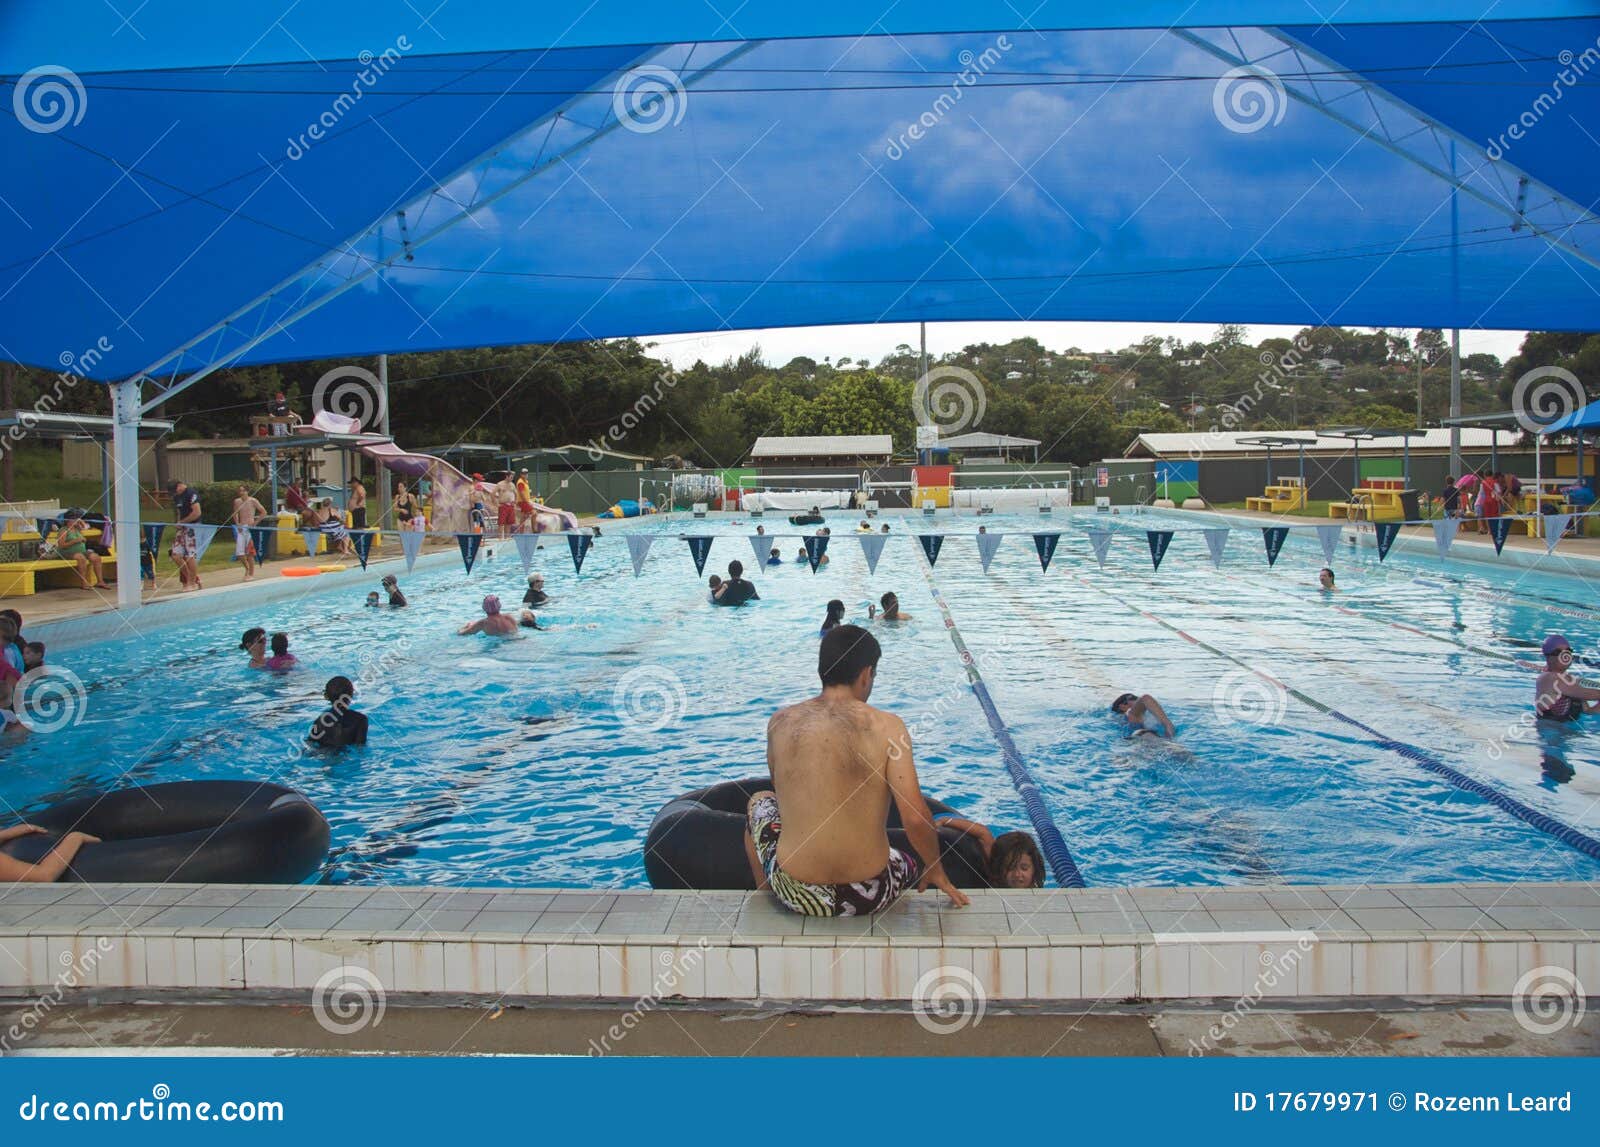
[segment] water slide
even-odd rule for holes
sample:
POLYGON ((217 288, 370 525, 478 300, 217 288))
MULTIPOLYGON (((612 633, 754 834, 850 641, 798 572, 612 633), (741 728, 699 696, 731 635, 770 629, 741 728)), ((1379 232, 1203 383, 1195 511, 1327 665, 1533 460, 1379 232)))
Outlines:
MULTIPOLYGON (((389 441, 357 446, 362 454, 373 459, 390 471, 415 481, 426 478, 432 484, 430 529, 446 532, 465 532, 471 529, 470 513, 473 500, 474 481, 450 463, 435 456, 405 451, 389 441)), ((321 434, 361 434, 360 420, 321 410, 310 423, 296 428, 297 432, 321 434)), ((575 514, 533 502, 536 532, 553 532, 579 529, 575 514)))

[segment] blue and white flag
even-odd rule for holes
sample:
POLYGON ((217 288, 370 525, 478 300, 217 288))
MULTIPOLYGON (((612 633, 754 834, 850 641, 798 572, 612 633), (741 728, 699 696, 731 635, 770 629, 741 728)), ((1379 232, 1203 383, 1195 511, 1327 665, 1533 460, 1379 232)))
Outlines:
POLYGON ((1042 572, 1046 572, 1057 548, 1061 535, 1058 531, 1048 533, 1037 533, 1033 535, 1033 539, 1041 566, 1042 572))
POLYGON ((1501 553, 1513 520, 1502 516, 1488 520, 1488 528, 1494 544, 1497 555, 1501 553))
POLYGON ((514 536, 525 579, 531 572, 531 568, 536 551, 540 543, 539 534, 519 533, 514 536))
MULTIPOLYGON (((145 544, 152 554, 160 553, 160 546, 163 533, 166 527, 166 523, 144 523, 142 527, 145 544)), ((41 537, 44 532, 41 528, 41 537)))
POLYGON ((764 568, 770 559, 772 549, 775 548, 775 542, 772 537, 762 534, 754 534, 749 537, 757 569, 764 568))
POLYGON ((460 533, 456 535, 466 571, 470 575, 474 563, 479 553, 483 541, 482 534, 475 533, 460 533))
POLYGON ((575 573, 581 573, 581 568, 583 561, 592 545, 593 541, 592 535, 585 533, 569 533, 567 537, 575 568, 575 573))
POLYGON ((625 536, 636 577, 641 574, 642 566, 653 540, 653 535, 630 533, 625 536))
POLYGON ((863 534, 858 535, 864 557, 869 569, 869 575, 874 574, 887 538, 881 534, 863 534))
POLYGON ((300 530, 308 556, 315 556, 318 551, 318 547, 323 536, 320 530, 300 530))
POLYGON ((1331 566, 1334 559, 1336 547, 1341 539, 1344 528, 1342 524, 1331 524, 1316 526, 1317 535, 1322 547, 1325 564, 1331 566))
POLYGON ((987 532, 976 535, 976 539, 981 565, 983 570, 986 574, 994 557, 1005 535, 987 532))
POLYGON ((1558 542, 1564 534, 1574 515, 1567 513, 1543 515, 1547 552, 1553 552, 1558 542))
POLYGON ((417 530, 399 530, 398 534, 405 560, 407 572, 411 572, 425 540, 425 533, 417 530))
POLYGON ((1202 533, 1211 559, 1215 568, 1220 568, 1225 547, 1230 531, 1229 527, 1209 527, 1203 529, 1202 533))
POLYGON ((193 531, 196 560, 203 557, 219 529, 218 525, 209 525, 196 523, 188 527, 193 531))
POLYGON ((816 573, 825 555, 830 538, 828 535, 810 535, 803 538, 809 563, 813 572, 816 573))
POLYGON ((1457 535, 1460 524, 1460 519, 1452 517, 1446 517, 1432 521, 1436 545, 1440 557, 1446 556, 1452 543, 1457 535))
POLYGON ((697 575, 702 574, 706 563, 713 540, 712 536, 706 535, 693 535, 686 538, 697 571, 697 575))
POLYGON ((938 534, 918 534, 917 538, 924 551, 930 566, 935 565, 945 536, 938 534))
POLYGON ((1159 566, 1173 535, 1173 531, 1155 530, 1147 530, 1147 541, 1155 570, 1159 570, 1159 566))
POLYGON ((1113 536, 1112 532, 1107 530, 1089 530, 1088 534, 1093 550, 1101 569, 1105 567, 1107 552, 1113 536))
POLYGON ((1400 530, 1400 524, 1395 522, 1380 522, 1375 524, 1376 538, 1380 561, 1384 560, 1400 530))
POLYGON ((276 531, 272 527, 262 526, 251 526, 248 530, 255 552, 255 556, 258 561, 265 561, 268 556, 272 534, 276 531))
POLYGON ((1262 527, 1262 532, 1265 549, 1270 567, 1274 565, 1288 534, 1288 528, 1282 526, 1262 527))
POLYGON ((362 569, 366 570, 373 539, 373 532, 368 530, 351 531, 350 536, 354 550, 362 569))

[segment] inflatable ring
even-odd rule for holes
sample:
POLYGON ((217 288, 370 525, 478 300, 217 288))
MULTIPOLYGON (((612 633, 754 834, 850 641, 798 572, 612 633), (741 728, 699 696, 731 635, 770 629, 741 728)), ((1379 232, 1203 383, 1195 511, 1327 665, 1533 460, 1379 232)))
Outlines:
POLYGON ((324 571, 319 567, 285 567, 280 570, 280 575, 288 577, 306 577, 319 575, 324 571))
POLYGON ((298 884, 320 868, 329 850, 330 830, 326 819, 302 794, 277 784, 249 781, 183 781, 123 789, 60 803, 31 816, 29 822, 48 830, 0 844, 0 851, 31 864, 41 858, 62 834, 75 829, 100 838, 102 843, 82 846, 62 880, 78 882, 298 884))
POLYGON ((315 568, 321 573, 338 572, 342 572, 350 567, 340 564, 335 564, 331 565, 321 565, 315 568))
POLYGON ((814 514, 807 513, 789 516, 788 523, 795 526, 820 525, 824 523, 825 519, 821 514, 814 514))
MULTIPOLYGON (((651 887, 657 889, 752 890, 756 887, 745 850, 746 811, 751 794, 772 787, 768 776, 720 783, 673 799, 658 812, 647 833, 643 861, 651 887)), ((951 881, 960 888, 986 888, 990 886, 984 875, 986 857, 977 840, 958 829, 940 827, 941 860, 951 881)), ((890 845, 905 852, 914 852, 891 801, 888 821, 890 845)), ((926 800, 932 813, 950 813, 956 811, 938 800, 926 800)))

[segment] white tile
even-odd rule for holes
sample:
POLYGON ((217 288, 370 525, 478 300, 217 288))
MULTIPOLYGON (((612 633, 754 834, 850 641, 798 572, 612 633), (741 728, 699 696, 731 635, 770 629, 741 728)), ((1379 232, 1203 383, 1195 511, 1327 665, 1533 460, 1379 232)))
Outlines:
POLYGON ((866 998, 866 952, 858 947, 811 948, 810 970, 811 996, 818 999, 858 1001, 866 998))
POLYGON ((1074 1000, 1084 998, 1082 983, 1082 948, 1074 947, 1026 948, 1028 988, 1028 998, 1038 1000, 1074 1000))
POLYGON ((549 946, 546 959, 547 993, 552 996, 565 997, 595 997, 600 995, 598 949, 594 944, 555 944, 549 946))
POLYGON ((1407 994, 1407 943, 1373 942, 1352 944, 1352 993, 1359 996, 1398 996, 1407 994))
MULTIPOLYGON (((293 964, 293 987, 313 991, 321 984, 338 982, 341 970, 346 964, 345 950, 350 946, 330 942, 290 939, 293 964)), ((262 942, 244 939, 247 962, 253 946, 262 942)))
POLYGON ((1111 1001, 1116 1001, 1138 995, 1137 948, 1132 945, 1082 947, 1082 994, 1084 998, 1111 1001))
POLYGON ((756 952, 748 947, 725 947, 711 946, 704 951, 705 971, 705 995, 713 999, 752 1000, 757 997, 759 987, 756 952))
POLYGON ((1304 949, 1296 942, 1257 944, 1252 955, 1248 950, 1246 954, 1247 966, 1253 959, 1253 968, 1247 968, 1247 991, 1256 993, 1265 998, 1283 998, 1298 995, 1298 967, 1308 954, 1309 943, 1304 949))
POLYGON ((1575 945, 1570 942, 1519 942, 1516 946, 1519 977, 1526 976, 1540 968, 1554 968, 1570 974, 1574 972, 1575 945))
POLYGON ((493 946, 461 941, 443 943, 445 992, 480 995, 494 993, 495 977, 493 946))
POLYGON ((1352 951, 1349 943, 1319 941, 1313 944, 1310 951, 1303 954, 1297 966, 1296 982, 1298 995, 1310 997, 1346 997, 1352 993, 1352 951))
POLYGON ((245 987, 242 941, 236 938, 208 937, 195 937, 194 948, 197 986, 218 989, 236 989, 245 987))
POLYGON ((544 996, 548 994, 547 988, 546 949, 544 945, 517 943, 495 943, 493 947, 496 991, 509 996, 544 996))
POLYGON ((980 960, 988 965, 988 974, 980 973, 980 978, 985 980, 991 999, 1017 1001, 1027 999, 1027 949, 1023 947, 998 947, 991 950, 982 950, 975 959, 975 971, 980 960))
POLYGON ((1575 944, 1574 965, 1573 970, 1577 978, 1580 989, 1589 998, 1598 1000, 1596 1006, 1600 1006, 1600 942, 1581 942, 1575 944))
POLYGON ((439 941, 394 941, 390 945, 394 967, 393 983, 386 985, 390 991, 402 993, 417 992, 437 992, 445 990, 443 943, 439 941))
POLYGON ((146 983, 152 987, 184 988, 197 986, 194 941, 188 937, 167 937, 153 936, 144 938, 146 957, 146 983))
POLYGON ((599 995, 615 999, 638 999, 647 993, 655 972, 652 963, 652 948, 642 945, 621 945, 605 944, 600 946, 598 954, 599 980, 599 995))
POLYGON ((1182 998, 1190 995, 1190 983, 1189 966, 1191 945, 1186 943, 1141 944, 1141 995, 1148 998, 1182 998))
POLYGON ((1199 998, 1234 999, 1244 995, 1256 973, 1256 968, 1244 969, 1247 955, 1253 964, 1256 950, 1256 945, 1207 943, 1202 939, 1190 946, 1190 991, 1192 996, 1199 998))
POLYGON ((1460 996, 1463 992, 1463 959, 1462 946, 1459 942, 1439 941, 1435 942, 1411 942, 1407 944, 1407 994, 1423 996, 1460 996))
POLYGON ((1463 994, 1476 997, 1510 997, 1518 979, 1517 944, 1513 942, 1462 942, 1462 966, 1463 994))
POLYGON ((703 951, 697 946, 686 945, 671 947, 652 947, 651 953, 654 975, 648 990, 651 995, 666 999, 675 997, 695 999, 705 997, 706 979, 703 951))
MULTIPOLYGON (((242 941, 244 985, 252 989, 288 989, 296 987, 295 958, 295 944, 287 939, 264 938, 242 941)), ((310 987, 316 982, 317 975, 311 975, 309 981, 301 986, 310 987)))
POLYGON ((812 997, 811 974, 811 954, 816 949, 767 945, 756 949, 758 972, 759 994, 763 999, 785 1000, 806 999, 812 997))
POLYGON ((880 948, 863 948, 863 998, 871 1000, 909 1000, 920 973, 919 948, 887 946, 880 948))
POLYGON ((41 978, 46 959, 44 941, 42 937, 13 936, 0 938, 0 987, 28 987, 42 984, 41 978))

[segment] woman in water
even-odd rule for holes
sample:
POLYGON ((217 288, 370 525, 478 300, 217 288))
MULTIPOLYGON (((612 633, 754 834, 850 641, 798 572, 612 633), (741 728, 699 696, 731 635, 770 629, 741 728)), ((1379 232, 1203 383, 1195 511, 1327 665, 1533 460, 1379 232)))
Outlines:
POLYGON ((1574 654, 1567 639, 1561 635, 1549 635, 1542 644, 1542 651, 1546 659, 1546 669, 1538 675, 1536 687, 1536 715, 1539 719, 1557 722, 1576 722, 1586 713, 1600 713, 1600 690, 1582 685, 1571 671, 1574 654))
POLYGON ((821 633, 825 634, 842 623, 845 613, 845 604, 841 601, 835 598, 827 603, 825 619, 821 627, 821 633))
POLYGON ((1132 738, 1143 735, 1170 738, 1175 737, 1175 729, 1158 701, 1149 694, 1137 695, 1130 693, 1123 693, 1111 705, 1111 711, 1124 718, 1128 730, 1127 735, 1132 738))
POLYGON ((267 647, 267 635, 265 629, 258 627, 252 627, 243 634, 239 648, 249 653, 249 667, 255 669, 267 669, 266 651, 267 647))

